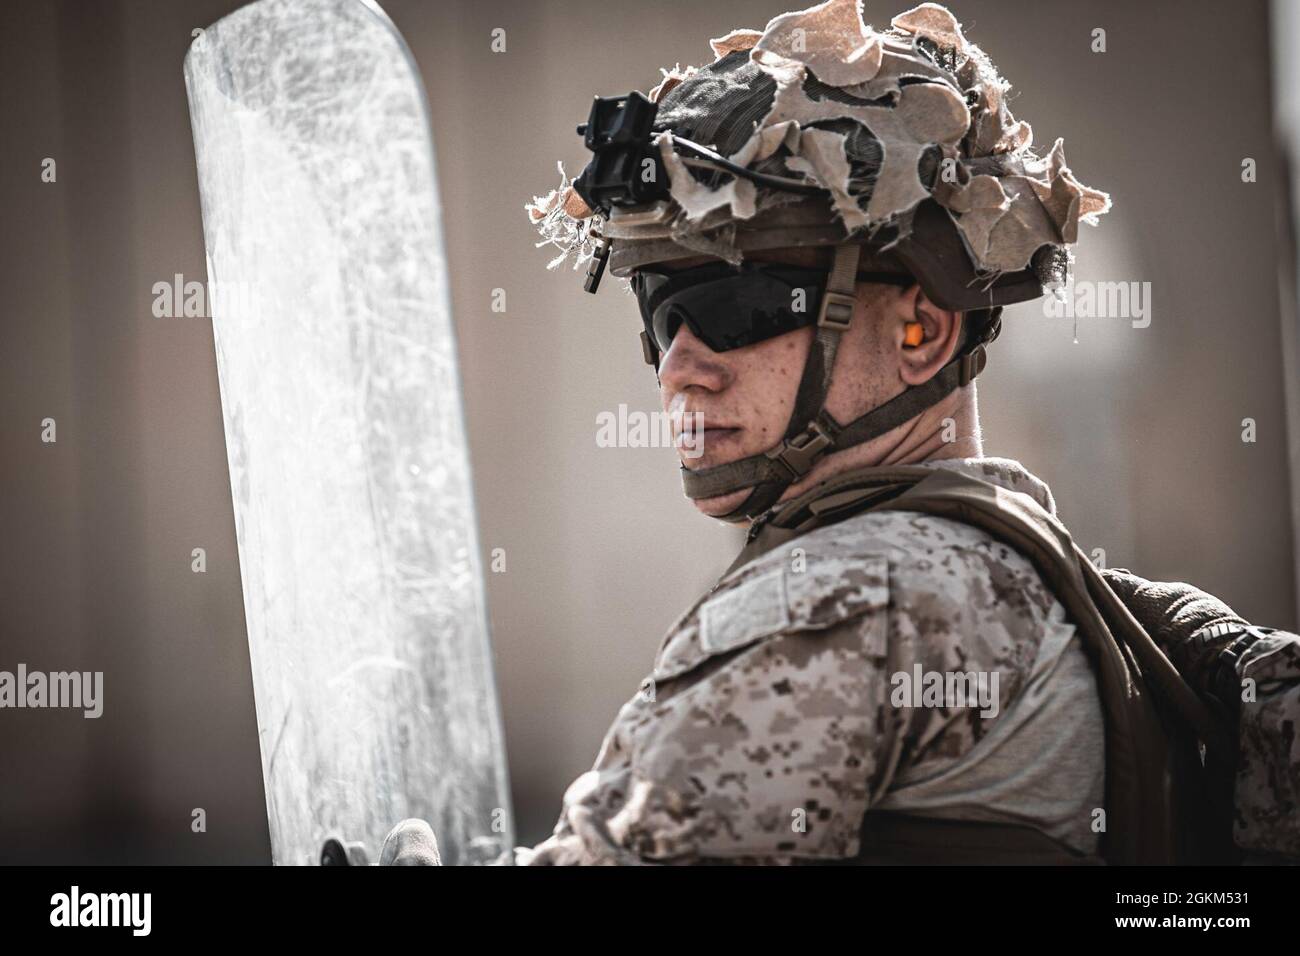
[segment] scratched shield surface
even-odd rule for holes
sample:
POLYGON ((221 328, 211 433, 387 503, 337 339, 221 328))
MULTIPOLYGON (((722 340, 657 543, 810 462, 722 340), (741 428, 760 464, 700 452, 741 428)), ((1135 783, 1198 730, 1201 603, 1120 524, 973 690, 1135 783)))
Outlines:
POLYGON ((421 817, 433 824, 446 864, 483 862, 512 844, 504 755, 490 652, 428 113, 421 83, 407 46, 382 10, 364 0, 260 0, 224 18, 195 38, 185 64, 200 189, 217 358, 273 857, 276 863, 315 863, 327 836, 364 843, 373 863, 386 832, 403 817, 421 817))

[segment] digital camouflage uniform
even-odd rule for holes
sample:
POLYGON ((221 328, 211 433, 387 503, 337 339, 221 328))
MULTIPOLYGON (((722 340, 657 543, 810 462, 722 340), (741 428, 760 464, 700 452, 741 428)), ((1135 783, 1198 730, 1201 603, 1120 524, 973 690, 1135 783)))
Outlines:
MULTIPOLYGON (((1060 605, 1025 558, 969 525, 905 511, 862 515, 802 536, 729 574, 671 627, 655 661, 651 684, 625 704, 606 736, 594 768, 569 787, 555 835, 532 852, 521 850, 519 862, 546 864, 653 862, 831 860, 855 856, 863 814, 874 808, 922 811, 928 816, 1034 824, 1085 856, 1097 853, 1090 813, 1102 805, 1103 757, 1102 716, 1093 678, 1060 605), (912 672, 918 663, 924 671, 998 673, 998 714, 984 718, 976 701, 957 707, 894 706, 892 675, 912 672)), ((965 459, 928 464, 955 468, 1027 495, 1054 512, 1048 488, 1013 461, 965 459)))
MULTIPOLYGON (((1020 824, 1051 837, 1079 862, 1100 862, 1097 821, 1104 804, 1104 735, 1097 685, 1064 609, 1025 557, 971 525, 903 510, 862 514, 797 538, 730 572, 668 630, 647 685, 620 710, 592 769, 569 787, 554 835, 533 850, 517 850, 516 862, 531 865, 730 862, 743 863, 829 862, 855 857, 865 813, 906 813, 931 819, 1020 824), (996 714, 972 694, 940 706, 915 706, 895 693, 897 675, 915 672, 998 674, 996 714)), ((1300 707, 1300 637, 1268 631, 1242 655, 1237 672, 1257 687, 1241 705, 1234 838, 1243 851, 1300 855, 1300 759, 1293 730, 1300 707)), ((1156 585, 1121 571, 1108 576, 1164 650, 1180 662, 1179 645, 1211 623, 1241 622, 1223 603, 1187 585, 1156 585)), ((1003 459, 962 459, 922 463, 958 471, 1030 497, 1053 515, 1056 509, 1048 487, 1017 463, 1003 459)), ((1196 664, 1183 669, 1194 684, 1196 664)))

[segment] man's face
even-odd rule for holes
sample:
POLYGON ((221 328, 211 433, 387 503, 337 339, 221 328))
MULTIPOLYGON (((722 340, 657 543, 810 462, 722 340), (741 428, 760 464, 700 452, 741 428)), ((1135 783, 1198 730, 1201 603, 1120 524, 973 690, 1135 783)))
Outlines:
MULTIPOLYGON (((684 466, 695 471, 765 452, 783 440, 816 329, 804 328, 737 349, 714 353, 684 323, 661 358, 659 377, 662 407, 672 420, 675 433, 699 421, 703 431, 678 449, 684 466)), ((874 283, 858 283, 854 317, 839 346, 827 408, 838 421, 846 423, 903 391, 916 375, 907 365, 912 356, 903 352, 904 323, 933 311, 943 325, 942 313, 930 305, 918 288, 874 283)), ((813 250, 785 250, 746 258, 807 267, 822 267, 824 259, 813 250)), ((714 516, 727 514, 745 500, 749 489, 694 501, 698 510, 714 516)), ((710 260, 693 259, 671 264, 675 268, 688 268, 710 260)), ((795 494, 817 477, 816 470, 791 489, 795 494)), ((927 331, 927 336, 944 338, 940 328, 927 331)))

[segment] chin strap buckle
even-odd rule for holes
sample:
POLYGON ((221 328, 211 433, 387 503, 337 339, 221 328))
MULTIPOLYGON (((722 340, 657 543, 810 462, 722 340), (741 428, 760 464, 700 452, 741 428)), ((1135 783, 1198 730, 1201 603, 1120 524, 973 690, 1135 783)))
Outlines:
POLYGON ((833 443, 834 439, 818 420, 814 420, 808 424, 802 432, 767 453, 768 458, 782 465, 789 474, 791 483, 799 480, 810 471, 815 463, 833 443))

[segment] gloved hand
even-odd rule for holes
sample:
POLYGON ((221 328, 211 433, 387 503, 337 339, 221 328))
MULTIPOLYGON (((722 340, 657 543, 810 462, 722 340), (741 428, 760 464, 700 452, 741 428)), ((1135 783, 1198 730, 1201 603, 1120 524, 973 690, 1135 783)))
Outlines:
POLYGON ((418 818, 408 818, 394 826, 385 839, 380 856, 379 865, 405 866, 442 865, 435 835, 428 823, 418 818))
POLYGON ((1300 636, 1283 631, 1252 627, 1220 600, 1187 584, 1148 581, 1122 569, 1103 569, 1102 576, 1196 691, 1220 701, 1234 716, 1238 724, 1238 751, 1233 792, 1235 844, 1259 860, 1274 861, 1276 853, 1300 859, 1300 816, 1294 810, 1300 803, 1300 739, 1293 730, 1300 720, 1300 636))
POLYGON ((1213 694, 1217 657, 1224 647, 1232 641, 1234 629, 1249 627, 1248 623, 1216 597, 1185 583, 1148 581, 1124 569, 1101 569, 1102 576, 1141 625, 1194 689, 1203 694, 1213 694))
POLYGON ((1245 627, 1248 623, 1219 599, 1189 584, 1172 582, 1151 582, 1125 569, 1101 569, 1102 576, 1152 637, 1163 649, 1166 645, 1175 646, 1202 629, 1218 623, 1245 627))

